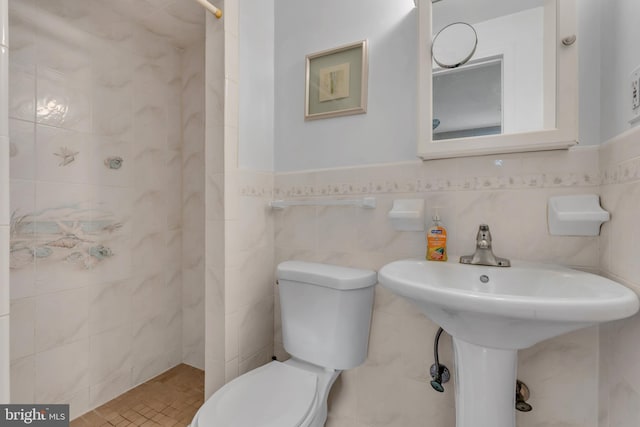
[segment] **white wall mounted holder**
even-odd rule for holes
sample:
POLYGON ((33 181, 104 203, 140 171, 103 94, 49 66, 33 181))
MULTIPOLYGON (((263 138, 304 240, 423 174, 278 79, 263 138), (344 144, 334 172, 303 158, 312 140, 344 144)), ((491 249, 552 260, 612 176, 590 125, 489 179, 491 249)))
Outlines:
POLYGON ((609 213, 600 207, 599 195, 589 194, 584 195, 558 196, 550 198, 548 204, 548 222, 549 232, 551 235, 568 236, 596 236, 600 234, 600 227, 603 222, 609 221, 610 217, 609 213))
POLYGON ((399 200, 394 200, 392 208, 389 212, 388 216, 394 228, 400 231, 424 231, 425 227, 424 214, 424 199, 397 199, 399 200))

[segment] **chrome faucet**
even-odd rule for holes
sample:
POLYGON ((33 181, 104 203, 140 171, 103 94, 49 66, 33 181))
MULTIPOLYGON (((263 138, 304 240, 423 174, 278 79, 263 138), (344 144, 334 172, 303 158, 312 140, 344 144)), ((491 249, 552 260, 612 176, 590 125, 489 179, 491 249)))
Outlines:
POLYGON ((485 224, 480 224, 476 239, 476 249, 475 253, 471 255, 461 256, 459 262, 464 264, 481 265, 489 266, 510 267, 510 261, 505 258, 496 257, 492 250, 492 238, 489 230, 489 226, 485 224))

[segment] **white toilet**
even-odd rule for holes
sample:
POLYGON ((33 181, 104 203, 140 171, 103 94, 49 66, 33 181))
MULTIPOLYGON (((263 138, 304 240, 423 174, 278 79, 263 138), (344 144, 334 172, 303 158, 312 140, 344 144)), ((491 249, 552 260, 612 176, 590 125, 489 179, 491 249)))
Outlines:
POLYGON ((280 264, 277 269, 281 307, 282 327, 284 347, 292 358, 284 362, 275 361, 247 373, 228 383, 211 396, 198 411, 190 427, 323 427, 327 417, 327 400, 330 389, 342 370, 353 368, 363 363, 367 355, 370 324, 373 302, 374 286, 377 282, 377 272, 308 262, 288 261, 280 264))

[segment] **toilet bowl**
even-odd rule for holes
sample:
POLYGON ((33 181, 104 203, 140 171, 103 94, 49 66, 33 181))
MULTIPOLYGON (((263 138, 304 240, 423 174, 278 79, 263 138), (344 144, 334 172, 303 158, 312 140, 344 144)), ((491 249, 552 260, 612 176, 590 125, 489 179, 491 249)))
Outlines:
POLYGON ((284 348, 293 356, 285 362, 274 361, 242 375, 228 383, 211 396, 197 412, 190 427, 323 427, 327 417, 327 399, 332 386, 342 371, 362 364, 367 356, 369 331, 372 311, 374 286, 377 282, 377 274, 373 271, 297 261, 287 261, 279 265, 277 271, 280 297, 284 348))

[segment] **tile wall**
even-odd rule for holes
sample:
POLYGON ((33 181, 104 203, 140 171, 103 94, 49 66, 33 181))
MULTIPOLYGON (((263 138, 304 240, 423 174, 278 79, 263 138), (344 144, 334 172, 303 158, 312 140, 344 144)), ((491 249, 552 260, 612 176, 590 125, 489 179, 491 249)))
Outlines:
MULTIPOLYGON (((636 128, 625 133, 604 144, 601 149, 600 162, 603 178, 601 190, 602 206, 612 214, 611 222, 603 225, 600 243, 600 254, 599 263, 602 274, 622 283, 640 293, 640 245, 638 239, 640 208, 640 129, 636 128)), ((640 352, 640 314, 632 318, 603 325, 600 332, 600 355, 599 374, 600 408, 599 427, 626 427, 636 426, 640 417, 640 361, 637 356, 640 352)))
POLYGON ((9 343, 9 313, 10 309, 9 296, 9 276, 8 253, 10 231, 9 225, 9 132, 7 119, 8 99, 8 7, 8 0, 0 0, 0 403, 9 403, 10 374, 9 369, 10 364, 9 343))
MULTIPOLYGON (((183 217, 193 218, 188 205, 183 213, 183 190, 189 198, 204 188, 187 176, 183 187, 183 161, 188 162, 191 151, 182 152, 182 130, 189 134, 187 150, 194 150, 203 136, 182 120, 181 99, 187 99, 197 81, 182 78, 197 76, 199 65, 189 62, 196 52, 184 55, 166 40, 133 23, 121 22, 92 34, 77 28, 72 17, 59 17, 37 8, 25 9, 27 2, 11 2, 10 124, 11 222, 11 304, 14 315, 11 325, 12 402, 70 402, 72 418, 185 360, 202 367, 202 346, 192 334, 182 346, 183 311, 203 309, 182 298, 195 292, 193 284, 197 279, 198 255, 183 249, 183 240, 190 240, 190 228, 182 229, 183 217), (182 288, 183 261, 187 266, 188 288, 182 288)), ((194 104, 187 111, 195 116, 201 105, 194 104)), ((194 323, 195 312, 184 321, 194 323)), ((203 335, 202 327, 189 332, 203 335)))
POLYGON ((273 173, 238 169, 238 102, 239 98, 238 27, 239 12, 237 0, 229 0, 218 6, 224 10, 223 26, 212 17, 207 17, 206 72, 206 174, 205 193, 206 215, 206 321, 205 396, 209 396, 227 382, 241 374, 270 361, 273 353, 273 326, 274 306, 273 283, 274 248, 273 219, 266 205, 272 197, 273 173))
POLYGON ((183 173, 182 188, 182 309, 183 317, 182 322, 183 362, 204 370, 205 365, 204 361, 205 305, 204 301, 205 237, 203 232, 205 225, 205 208, 204 204, 205 182, 205 145, 205 127, 204 123, 205 105, 204 78, 205 56, 204 41, 184 49, 182 60, 182 133, 183 137, 182 154, 182 169, 183 173))
MULTIPOLYGON (((553 152, 516 154, 363 167, 275 174, 274 198, 375 196, 378 204, 374 210, 345 207, 293 207, 274 214, 276 262, 292 259, 316 261, 378 270, 385 263, 401 258, 425 256, 425 241, 423 232, 397 232, 386 219, 393 200, 399 198, 424 198, 428 213, 437 206, 449 233, 449 253, 454 256, 473 252, 478 223, 490 224, 496 254, 512 258, 563 264, 596 272, 599 258, 598 237, 549 237, 546 226, 546 203, 549 196, 599 192, 598 148, 553 152)), ((437 327, 409 303, 378 286, 371 331, 369 357, 363 366, 343 373, 332 392, 328 427, 421 426, 428 420, 439 426, 454 426, 454 401, 451 384, 444 394, 437 394, 429 385, 429 367, 432 362, 432 341, 437 327)), ((560 425, 568 427, 593 427, 597 426, 598 329, 589 328, 545 342, 520 352, 519 377, 531 387, 534 412, 518 414, 518 426, 560 425)), ((279 314, 276 309, 275 346, 279 359, 285 358, 280 331, 279 314)), ((441 346, 442 358, 449 367, 453 367, 450 340, 446 338, 441 346)))
POLYGON ((230 151, 226 147, 226 137, 232 138, 233 132, 228 137, 225 121, 228 98, 224 90, 226 83, 225 79, 227 22, 231 12, 225 7, 229 1, 225 2, 220 1, 213 3, 225 12, 220 22, 209 13, 206 19, 205 68, 205 237, 205 399, 225 384, 225 228, 225 163, 230 151))

